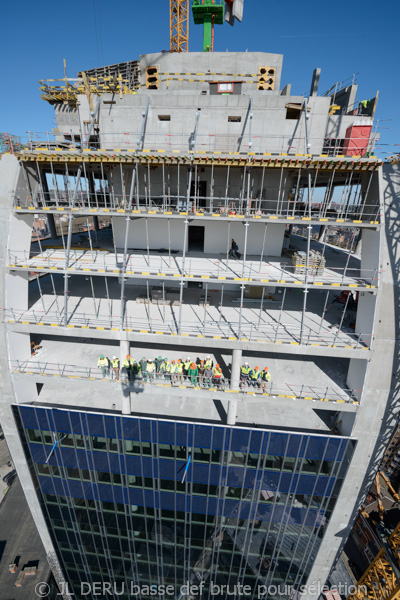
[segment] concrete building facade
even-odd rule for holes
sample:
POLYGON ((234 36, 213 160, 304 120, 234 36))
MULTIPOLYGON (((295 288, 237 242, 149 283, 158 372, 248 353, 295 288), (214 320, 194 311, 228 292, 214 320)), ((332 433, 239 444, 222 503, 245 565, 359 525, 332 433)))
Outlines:
POLYGON ((182 596, 207 597, 214 585, 249 585, 255 598, 262 587, 264 598, 282 597, 271 586, 290 586, 287 597, 316 598, 316 592, 301 586, 325 582, 355 518, 357 508, 368 488, 395 422, 396 302, 395 196, 399 188, 396 167, 382 164, 372 153, 373 142, 369 135, 374 105, 363 115, 355 105, 355 85, 328 96, 319 96, 314 76, 309 98, 290 95, 290 86, 280 89, 282 56, 264 53, 164 54, 84 73, 76 84, 64 87, 43 83, 43 97, 56 106, 56 142, 43 146, 32 144, 16 155, 4 155, 0 161, 1 251, 3 325, 1 337, 2 425, 31 510, 57 578, 79 597, 81 583, 111 582, 128 592, 129 585, 173 585, 177 594, 184 583, 202 583, 202 591, 182 596), (125 373, 103 372, 96 366, 100 355, 132 358, 209 359, 222 367, 222 380, 145 374, 134 380, 125 373), (348 252, 326 244, 328 227, 355 229, 348 252), (268 368, 273 378, 262 387, 260 380, 240 381, 242 363, 268 368), (39 240, 33 223, 46 214, 51 238, 39 240), (307 237, 292 234, 292 225, 307 225, 307 237), (311 241, 311 227, 320 226, 319 241, 311 241), (239 256, 232 256, 232 239, 239 245, 239 256), (361 240, 361 259, 353 256, 361 240))

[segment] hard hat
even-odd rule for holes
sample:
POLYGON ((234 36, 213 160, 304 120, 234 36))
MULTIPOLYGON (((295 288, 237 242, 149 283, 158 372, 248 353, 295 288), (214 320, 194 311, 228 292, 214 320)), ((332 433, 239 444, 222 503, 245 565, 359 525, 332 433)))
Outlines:
POLYGON ((255 370, 258 370, 260 368, 257 366, 256 365, 255 370))
POLYGON ((126 354, 126 358, 130 358, 130 357, 129 353, 127 356, 126 354))
POLYGON ((181 359, 178 359, 178 362, 181 362, 181 359))
POLYGON ((201 360, 200 363, 203 364, 204 364, 204 360, 201 360))
POLYGON ((165 358, 164 357, 164 361, 167 361, 169 359, 165 358))
POLYGON ((160 356, 159 355, 158 360, 162 360, 162 357, 160 356))
POLYGON ((210 357, 210 355, 209 355, 205 358, 209 359, 210 357))
POLYGON ((268 367, 266 367, 265 366, 264 371, 268 371, 268 367))
POLYGON ((219 364, 216 364, 216 367, 219 367, 219 364))
POLYGON ((243 364, 248 366, 249 364, 250 363, 246 362, 243 364))
POLYGON ((175 363, 175 360, 172 360, 172 363, 175 363))
POLYGON ((117 357, 115 356, 113 356, 113 359, 117 359, 117 357))
POLYGON ((188 356, 186 360, 190 360, 190 356, 189 358, 188 356))
POLYGON ((135 360, 133 360, 133 364, 137 364, 137 361, 135 360))
POLYGON ((104 359, 104 355, 100 355, 100 359, 104 359))

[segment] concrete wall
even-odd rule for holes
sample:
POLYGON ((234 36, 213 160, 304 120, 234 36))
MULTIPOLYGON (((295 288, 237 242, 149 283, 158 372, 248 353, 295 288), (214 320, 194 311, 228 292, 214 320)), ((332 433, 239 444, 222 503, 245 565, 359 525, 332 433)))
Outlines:
POLYGON ((353 390, 357 398, 360 399, 362 394, 368 362, 366 360, 350 359, 349 366, 347 378, 347 387, 353 390))
MULTIPOLYGON (((30 356, 29 345, 30 337, 28 333, 17 334, 8 332, 6 322, 1 322, 0 327, 0 378, 1 382, 0 405, 0 422, 6 437, 7 444, 31 512, 46 552, 55 552, 39 503, 35 488, 25 456, 12 411, 12 404, 16 402, 31 402, 37 398, 36 386, 35 382, 17 381, 13 380, 9 372, 8 357, 13 358, 21 352, 23 356, 30 356)), ((3 155, 0 160, 0 238, 1 242, 0 247, 0 304, 3 308, 6 304, 6 298, 9 294, 6 277, 7 254, 6 241, 9 237, 9 225, 13 195, 20 172, 17 159, 11 155, 3 155)), ((16 240, 12 239, 12 244, 16 240)))
MULTIPOLYGON (((398 421, 400 391, 396 376, 399 368, 399 310, 400 304, 398 286, 400 266, 400 250, 398 246, 398 232, 400 188, 400 170, 397 166, 385 165, 384 170, 379 172, 379 183, 380 197, 385 226, 381 231, 380 248, 380 266, 382 273, 379 291, 377 296, 373 346, 365 377, 364 388, 359 409, 352 432, 353 436, 358 442, 335 508, 307 582, 325 582, 351 530, 359 507, 370 487, 394 428, 398 421)), ((317 594, 305 593, 301 600, 316 600, 317 594)), ((349 377, 357 377, 356 369, 352 367, 349 377)), ((370 306, 374 301, 365 295, 365 302, 370 306)))
POLYGON ((361 277, 376 285, 378 275, 380 260, 379 254, 380 238, 380 230, 366 229, 366 228, 362 230, 362 242, 361 265, 361 277))
MULTIPOLYGON (((227 223, 196 220, 192 225, 205 227, 204 245, 204 253, 225 254, 230 247, 232 237, 237 243, 242 254, 244 248, 245 230, 243 223, 231 222, 229 228, 227 223)), ((153 219, 147 219, 147 227, 150 251, 169 247, 168 232, 168 222, 164 219, 153 219)), ((281 256, 285 225, 268 223, 264 251, 265 256, 281 256)), ((128 248, 147 250, 146 223, 146 218, 138 218, 131 221, 129 228, 128 248)), ((247 254, 260 256, 262 247, 265 229, 265 224, 259 223, 251 223, 249 227, 248 236, 247 254)), ((170 219, 170 231, 171 249, 182 251, 184 240, 184 229, 185 225, 183 220, 170 219)), ((112 217, 113 233, 116 247, 120 249, 124 247, 124 243, 126 227, 126 219, 122 217, 112 217)))
POLYGON ((370 292, 362 292, 359 294, 355 332, 363 334, 369 337, 362 339, 362 340, 370 346, 370 340, 369 338, 373 331, 377 296, 370 292))
MULTIPOLYGON (((250 150, 261 152, 305 153, 305 138, 304 113, 299 120, 287 119, 285 106, 288 102, 302 104, 303 96, 289 96, 265 95, 261 92, 255 92, 253 100, 252 138, 253 146, 249 148, 249 122, 245 123, 246 116, 249 105, 249 96, 244 95, 222 96, 204 96, 197 93, 176 95, 158 90, 147 90, 150 101, 144 144, 145 149, 170 151, 174 149, 188 151, 190 134, 195 130, 196 110, 201 109, 196 146, 197 150, 214 151, 238 151, 238 137, 243 133, 243 139, 240 150, 246 152, 250 150), (228 116, 241 116, 241 123, 228 122, 228 116), (158 115, 170 115, 170 122, 160 122, 158 115)), ((121 148, 135 148, 143 120, 142 112, 146 104, 145 95, 125 95, 121 99, 110 95, 103 95, 100 111, 100 146, 106 149, 121 148), (104 105, 104 101, 115 101, 114 105, 104 105)), ((310 114, 309 133, 312 145, 311 152, 319 155, 322 151, 330 101, 329 97, 314 97, 309 99, 310 114)))

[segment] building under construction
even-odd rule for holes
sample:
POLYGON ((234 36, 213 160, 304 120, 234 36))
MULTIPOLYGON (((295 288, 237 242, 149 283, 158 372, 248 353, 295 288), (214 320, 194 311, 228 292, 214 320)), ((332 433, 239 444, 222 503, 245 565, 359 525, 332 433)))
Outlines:
MULTIPOLYGON (((282 86, 282 55, 267 53, 170 52, 143 55, 137 60, 79 73, 79 78, 41 81, 42 97, 55 107, 55 142, 30 144, 0 160, 1 246, 1 377, 3 384, 1 420, 10 450, 45 548, 65 598, 70 597, 63 581, 79 599, 81 582, 113 582, 119 587, 143 585, 173 585, 178 598, 186 581, 203 585, 195 597, 208 597, 212 585, 250 585, 255 598, 260 585, 266 598, 285 598, 270 586, 290 586, 286 598, 295 598, 306 583, 326 581, 379 464, 395 422, 398 288, 397 237, 399 169, 374 157, 372 127, 377 99, 359 104, 356 83, 319 94, 319 68, 310 74, 309 96, 292 95, 290 83, 282 86), (222 366, 223 383, 143 377, 132 381, 103 374, 97 366, 99 355, 125 357, 207 358, 222 366), (242 364, 269 368, 271 379, 266 387, 239 382, 242 364), (328 244, 330 229, 346 231, 348 250, 328 244), (50 235, 44 240, 33 225, 46 216, 50 235)), ((317 598, 310 590, 302 598, 317 598)))

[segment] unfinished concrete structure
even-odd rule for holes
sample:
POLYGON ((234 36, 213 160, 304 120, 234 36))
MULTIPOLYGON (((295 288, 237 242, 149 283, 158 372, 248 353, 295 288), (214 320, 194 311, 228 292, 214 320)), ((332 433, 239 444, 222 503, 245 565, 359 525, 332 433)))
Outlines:
MULTIPOLYGON (((81 581, 175 585, 204 582, 203 597, 210 595, 210 584, 250 584, 256 598, 258 586, 300 586, 316 581, 325 582, 393 427, 395 392, 391 383, 396 331, 393 278, 397 277, 392 214, 385 211, 398 189, 393 166, 385 170, 372 152, 371 130, 374 102, 360 115, 354 84, 329 96, 318 96, 318 70, 314 74, 309 98, 290 95, 290 86, 280 89, 282 56, 263 53, 163 54, 143 55, 139 61, 93 70, 66 84, 42 83, 43 97, 54 105, 57 120, 56 143, 31 144, 16 156, 1 157, 1 182, 2 270, 2 423, 28 502, 59 580, 65 579, 77 595, 81 581), (226 379, 218 385, 145 378, 134 382, 103 378, 96 364, 100 354, 134 357, 203 358, 209 355, 221 365, 226 379), (269 368, 273 378, 266 388, 240 386, 240 367, 243 361, 269 368), (329 226, 354 229, 348 252, 330 246, 323 240, 329 226), (47 215, 52 239, 40 240, 35 234, 36 217, 47 215), (307 225, 307 237, 292 236, 293 224, 307 225), (230 256, 232 238, 239 245, 240 260, 230 256), (311 241, 311 229, 320 227, 319 242, 311 241), (42 348, 31 357, 31 342, 42 348), (361 257, 352 255, 362 239, 361 257)), ((270 590, 265 598, 283 597, 270 590)), ((317 597, 310 590, 303 598, 317 597)))

